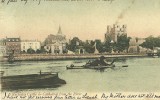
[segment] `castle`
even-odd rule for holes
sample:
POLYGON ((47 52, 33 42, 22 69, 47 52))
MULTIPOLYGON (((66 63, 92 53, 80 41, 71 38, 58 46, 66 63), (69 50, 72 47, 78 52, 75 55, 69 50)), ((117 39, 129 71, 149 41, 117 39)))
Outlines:
POLYGON ((125 25, 120 25, 122 26, 114 24, 113 23, 113 27, 109 25, 107 27, 107 32, 105 34, 105 39, 104 40, 106 41, 110 41, 117 42, 117 38, 118 36, 124 34, 122 35, 127 35, 127 26, 125 25))

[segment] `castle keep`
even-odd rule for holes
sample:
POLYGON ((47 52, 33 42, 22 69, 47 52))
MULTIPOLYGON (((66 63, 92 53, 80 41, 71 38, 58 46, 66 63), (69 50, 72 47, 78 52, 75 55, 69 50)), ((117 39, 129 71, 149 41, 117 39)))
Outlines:
POLYGON ((122 26, 114 24, 113 27, 109 25, 107 27, 107 32, 105 34, 105 41, 112 41, 117 42, 117 38, 118 36, 124 34, 122 35, 127 35, 127 26, 125 25, 120 25, 122 26))

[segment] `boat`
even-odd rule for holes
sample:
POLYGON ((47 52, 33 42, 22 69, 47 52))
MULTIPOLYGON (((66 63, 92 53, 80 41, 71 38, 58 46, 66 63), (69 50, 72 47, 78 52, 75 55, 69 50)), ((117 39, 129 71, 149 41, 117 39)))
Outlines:
MULTIPOLYGON (((80 66, 76 66, 72 64, 69 66, 67 64, 66 68, 67 70, 70 69, 93 69, 100 70, 104 70, 108 68, 113 68, 116 66, 113 64, 117 59, 118 58, 115 59, 110 63, 105 62, 105 58, 106 57, 102 56, 100 58, 93 61, 90 61, 90 60, 84 65, 80 66)), ((128 65, 124 65, 121 67, 128 67, 128 65)))
POLYGON ((109 68, 114 68, 116 66, 114 64, 105 66, 85 66, 87 65, 79 66, 73 66, 73 64, 69 66, 66 66, 67 71, 69 69, 89 69, 102 70, 109 68))
POLYGON ((128 67, 128 65, 122 65, 122 67, 128 67))
POLYGON ((24 89, 39 88, 43 88, 58 87, 64 84, 66 84, 66 81, 61 79, 58 77, 58 73, 46 72, 41 72, 41 70, 39 74, 32 74, 22 75, 6 76, 1 76, 1 88, 4 89, 24 89))
POLYGON ((66 66, 66 69, 90 69, 103 70, 108 68, 112 68, 116 66, 112 63, 114 63, 116 59, 115 59, 109 64, 104 61, 105 57, 103 55, 102 57, 101 55, 100 60, 96 60, 92 61, 89 60, 85 65, 79 66, 74 66, 72 63, 70 66, 66 66))
POLYGON ((67 71, 69 69, 87 69, 85 67, 81 66, 69 67, 71 66, 66 66, 67 71))

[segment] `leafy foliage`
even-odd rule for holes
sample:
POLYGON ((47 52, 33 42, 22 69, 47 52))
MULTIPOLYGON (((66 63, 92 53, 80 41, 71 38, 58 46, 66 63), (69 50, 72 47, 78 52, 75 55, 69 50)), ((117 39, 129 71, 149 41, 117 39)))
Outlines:
POLYGON ((67 44, 67 49, 74 52, 77 51, 75 50, 79 48, 78 47, 83 45, 82 41, 77 37, 74 37, 72 40, 71 39, 69 44, 67 44))
POLYGON ((148 37, 144 40, 147 40, 140 45, 141 46, 146 48, 153 49, 155 47, 160 47, 160 37, 156 37, 150 36, 148 37))
POLYGON ((125 50, 129 51, 128 50, 129 46, 129 42, 131 38, 129 37, 126 36, 128 35, 123 34, 117 37, 116 50, 116 51, 121 52, 125 50))
POLYGON ((40 52, 42 53, 46 53, 47 52, 45 48, 43 47, 45 46, 42 46, 40 52))
POLYGON ((37 48, 36 53, 40 54, 38 53, 41 53, 41 50, 38 49, 37 48))
POLYGON ((90 53, 94 53, 95 49, 94 46, 95 42, 94 41, 90 41, 90 44, 87 40, 84 44, 84 48, 86 52, 90 53))
POLYGON ((106 48, 105 49, 104 43, 103 43, 99 40, 95 40, 97 49, 99 52, 100 53, 101 53, 105 52, 106 48))
POLYGON ((112 49, 110 41, 108 40, 107 42, 106 40, 103 46, 103 50, 105 51, 102 52, 111 52, 112 49))
POLYGON ((31 48, 30 47, 27 51, 27 53, 31 54, 36 53, 34 52, 36 51, 31 48))
POLYGON ((129 46, 130 37, 127 37, 127 35, 121 35, 117 37, 118 41, 117 39, 117 44, 116 42, 112 43, 111 44, 111 39, 105 39, 108 41, 102 42, 99 40, 94 40, 96 41, 90 40, 92 41, 86 41, 84 42, 77 37, 75 37, 71 40, 70 41, 67 45, 67 49, 74 52, 76 51, 77 48, 78 50, 80 46, 81 48, 85 49, 86 52, 90 53, 94 53, 95 49, 95 44, 96 42, 96 47, 99 52, 99 53, 110 52, 112 51, 112 47, 114 51, 123 52, 121 51, 128 50, 129 46))

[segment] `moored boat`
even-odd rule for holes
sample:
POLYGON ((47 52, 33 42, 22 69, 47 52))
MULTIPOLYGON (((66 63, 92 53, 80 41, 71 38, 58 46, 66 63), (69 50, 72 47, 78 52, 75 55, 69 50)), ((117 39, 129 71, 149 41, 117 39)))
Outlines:
POLYGON ((54 87, 52 88, 57 87, 67 83, 63 80, 59 78, 58 73, 42 73, 40 70, 40 74, 34 74, 22 75, 6 76, 1 76, 1 85, 2 89, 15 89, 28 88, 26 89, 31 88, 48 88, 52 87, 54 87))

